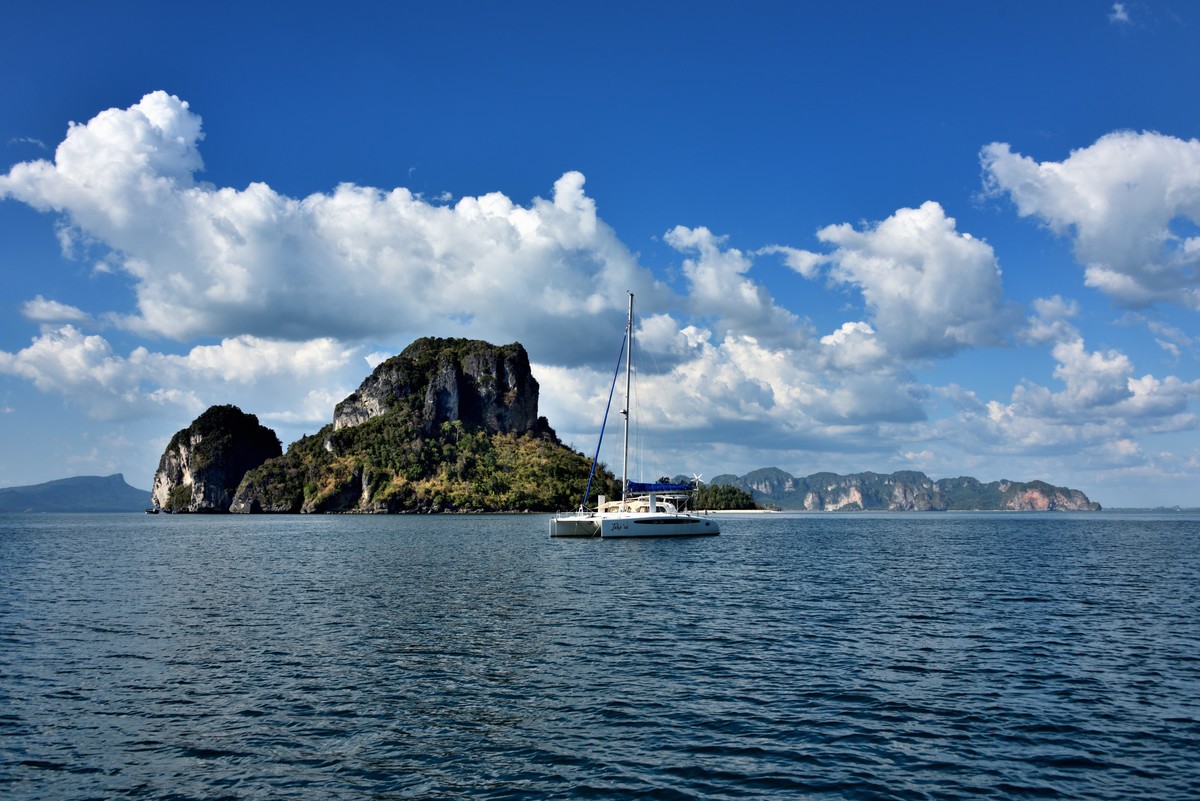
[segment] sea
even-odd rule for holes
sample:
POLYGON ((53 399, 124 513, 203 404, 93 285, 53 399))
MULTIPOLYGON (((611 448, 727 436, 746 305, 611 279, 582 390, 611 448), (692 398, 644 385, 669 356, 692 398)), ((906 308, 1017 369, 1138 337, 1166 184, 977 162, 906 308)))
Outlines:
POLYGON ((1200 799, 1200 515, 1099 513, 767 514, 722 517, 720 537, 649 540, 550 540, 545 515, 350 516, 0 515, 0 797, 7 799, 1114 799, 1200 799))

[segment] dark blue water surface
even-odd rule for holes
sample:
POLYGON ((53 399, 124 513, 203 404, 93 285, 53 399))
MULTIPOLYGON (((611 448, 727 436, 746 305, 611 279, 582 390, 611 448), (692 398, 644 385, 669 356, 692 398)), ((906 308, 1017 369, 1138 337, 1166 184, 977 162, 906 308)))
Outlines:
POLYGON ((160 798, 180 799, 567 798, 948 798, 1200 799, 1200 517, 1101 515, 766 515, 726 518, 720 538, 643 541, 550 540, 544 515, 414 517, 0 516, 0 796, 11 799, 160 798))

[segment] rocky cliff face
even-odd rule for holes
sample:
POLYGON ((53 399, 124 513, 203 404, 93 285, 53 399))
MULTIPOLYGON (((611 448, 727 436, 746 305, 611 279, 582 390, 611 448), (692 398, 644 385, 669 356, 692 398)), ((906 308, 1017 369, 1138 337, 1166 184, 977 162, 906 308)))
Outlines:
POLYGON ((523 433, 535 430, 539 425, 537 412, 539 387, 532 375, 527 352, 519 343, 499 347, 473 340, 423 338, 413 343, 399 355, 380 364, 355 392, 337 405, 334 411, 334 431, 357 425, 384 414, 406 401, 419 401, 421 424, 425 434, 435 432, 444 422, 461 421, 467 428, 480 428, 497 433, 523 433))
POLYGON ((256 416, 244 413, 235 406, 214 406, 207 410, 188 427, 176 433, 163 454, 154 478, 152 497, 154 505, 165 510, 180 512, 228 512, 236 490, 246 473, 269 459, 282 453, 280 442, 274 432, 260 425, 256 416))
POLYGON ((782 495, 797 492, 796 478, 777 468, 764 468, 754 471, 740 478, 729 475, 716 476, 711 482, 715 484, 736 484, 747 490, 766 496, 782 495))
POLYGON ((246 474, 232 502, 232 512, 350 512, 377 513, 570 508, 562 501, 587 486, 587 459, 561 444, 545 419, 538 416, 538 388, 524 347, 518 343, 498 347, 478 340, 423 338, 378 366, 356 391, 334 407, 333 423, 291 445, 284 456, 272 459, 246 474))
POLYGON ((1027 482, 996 481, 985 484, 970 476, 934 481, 918 471, 902 471, 891 474, 862 473, 843 476, 830 473, 819 473, 798 479, 774 467, 754 471, 741 478, 726 475, 714 478, 713 483, 734 485, 751 492, 756 501, 786 509, 801 509, 812 511, 868 510, 889 511, 1003 510, 1016 511, 1057 510, 1099 510, 1101 505, 1091 502, 1082 491, 1049 485, 1042 481, 1027 482))
POLYGON ((808 511, 875 510, 898 511, 926 511, 947 509, 947 504, 939 486, 922 474, 907 471, 888 475, 865 473, 842 476, 830 473, 818 473, 790 482, 802 499, 800 507, 808 511))
POLYGON ((1002 480, 999 485, 1004 497, 1004 509, 1014 511, 1048 511, 1067 510, 1072 511, 1098 509, 1099 505, 1089 501, 1085 494, 1078 490, 1056 487, 1040 482, 1032 482, 1028 484, 1017 484, 1002 480))

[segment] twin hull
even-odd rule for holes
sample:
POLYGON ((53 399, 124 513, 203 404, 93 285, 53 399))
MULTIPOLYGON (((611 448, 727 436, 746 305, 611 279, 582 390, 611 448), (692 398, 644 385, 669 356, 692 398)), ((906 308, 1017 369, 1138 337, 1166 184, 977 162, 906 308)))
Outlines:
POLYGON ((549 523, 550 537, 593 537, 616 538, 690 536, 719 535, 719 526, 715 520, 686 514, 636 513, 617 513, 570 516, 552 518, 549 523))

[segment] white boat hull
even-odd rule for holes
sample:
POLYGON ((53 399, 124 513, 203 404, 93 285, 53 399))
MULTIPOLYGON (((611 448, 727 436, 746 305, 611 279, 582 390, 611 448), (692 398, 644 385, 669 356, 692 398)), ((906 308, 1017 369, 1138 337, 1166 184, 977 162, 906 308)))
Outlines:
POLYGON ((599 521, 593 516, 569 516, 551 518, 549 525, 549 533, 551 537, 596 537, 600 535, 599 521))
POLYGON ((651 538, 693 536, 710 536, 719 534, 719 525, 717 521, 707 517, 678 513, 616 513, 611 514, 575 515, 552 518, 549 525, 551 537, 651 538))
MULTIPOLYGON (((625 392, 626 406, 621 411, 624 421, 624 438, 621 500, 606 502, 604 495, 598 495, 595 512, 588 512, 582 504, 577 511, 554 517, 549 521, 549 535, 555 537, 649 538, 707 536, 719 534, 719 526, 715 520, 684 511, 694 490, 698 488, 698 475, 696 486, 672 482, 668 479, 647 483, 628 481, 629 419, 629 401, 631 397, 633 328, 633 292, 629 296, 625 346, 626 380, 625 392)), ((591 488, 591 476, 589 476, 584 503, 591 488)), ((599 444, 592 465, 594 471, 599 453, 599 444)), ((618 373, 614 373, 613 386, 614 391, 618 373)), ((611 406, 612 393, 610 389, 609 402, 611 406)), ((608 407, 603 418, 607 421, 608 407)))

